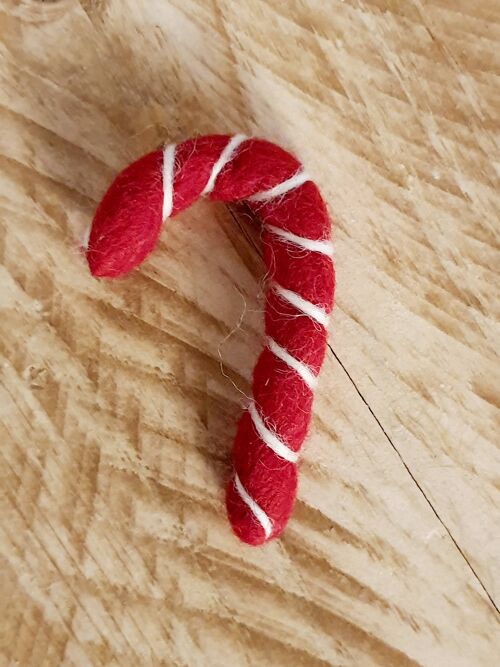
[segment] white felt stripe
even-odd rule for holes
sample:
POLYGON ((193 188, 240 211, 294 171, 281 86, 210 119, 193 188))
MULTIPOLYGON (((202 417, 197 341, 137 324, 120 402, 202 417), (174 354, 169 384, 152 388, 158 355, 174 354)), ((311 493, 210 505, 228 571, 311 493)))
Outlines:
POLYGON ((315 375, 308 366, 291 355, 286 349, 282 347, 272 338, 268 337, 267 342, 268 347, 273 354, 295 371, 309 388, 313 391, 316 387, 317 379, 315 375))
POLYGON ((328 314, 321 308, 300 296, 300 295, 290 290, 286 289, 275 283, 273 285, 274 291, 282 298, 299 311, 311 318, 323 326, 327 326, 329 318, 328 314))
POLYGON ((280 457, 290 462, 295 463, 298 459, 298 454, 292 450, 285 444, 280 439, 277 435, 266 426, 257 409, 253 400, 252 400, 248 407, 248 411, 252 419, 255 428, 261 440, 280 457))
POLYGON ((222 170, 233 158, 240 144, 248 138, 242 134, 237 134, 230 139, 221 153, 214 165, 204 190, 202 191, 201 196, 209 194, 213 189, 218 176, 222 170))
POLYGON ((269 538, 272 532, 272 523, 270 519, 264 511, 251 497, 243 486, 237 473, 235 471, 234 477, 234 481, 236 489, 244 503, 247 505, 254 516, 263 528, 267 540, 269 538))
POLYGON ((306 250, 323 254, 329 257, 333 257, 333 244, 329 241, 308 239, 271 225, 266 225, 265 228, 270 232, 285 241, 300 247, 306 250))
POLYGON ((283 195, 298 187, 310 179, 309 175, 300 169, 296 174, 270 189, 257 193, 248 197, 246 201, 255 202, 266 202, 283 195))
POLYGON ((176 144, 169 144, 164 147, 163 156, 162 174, 163 186, 163 197, 162 220, 164 221, 171 216, 173 206, 173 193, 174 171, 175 156, 176 144))

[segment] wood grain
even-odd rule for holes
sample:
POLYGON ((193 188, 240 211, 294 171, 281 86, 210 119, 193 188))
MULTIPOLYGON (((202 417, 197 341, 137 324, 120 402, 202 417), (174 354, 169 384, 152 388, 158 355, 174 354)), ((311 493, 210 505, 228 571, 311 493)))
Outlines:
POLYGON ((498 320, 498 132, 500 8, 495 0, 408 0, 168 0, 60 0, 52 2, 0 1, 0 421, 2 489, 1 512, 1 665, 58 665, 286 665, 478 667, 497 665, 500 648, 500 500, 498 320), (240 130, 269 137, 297 153, 322 189, 335 222, 338 287, 330 350, 320 382, 311 432, 305 450, 296 512, 283 538, 261 549, 245 548, 231 536, 222 503, 230 443, 262 338, 262 266, 257 235, 245 219, 223 207, 200 203, 167 225, 158 248, 141 268, 123 281, 91 280, 78 246, 95 207, 114 174, 129 161, 163 142, 206 132, 240 130))

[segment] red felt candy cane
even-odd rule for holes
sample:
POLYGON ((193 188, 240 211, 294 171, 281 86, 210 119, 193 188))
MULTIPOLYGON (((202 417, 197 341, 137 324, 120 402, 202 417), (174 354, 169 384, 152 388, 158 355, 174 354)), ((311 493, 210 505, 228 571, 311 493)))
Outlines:
POLYGON ((226 500, 229 519, 236 535, 247 544, 257 545, 277 536, 282 532, 291 513, 296 493, 298 453, 306 435, 311 416, 313 393, 326 348, 326 326, 333 304, 334 276, 329 218, 318 190, 296 159, 283 149, 269 142, 242 136, 213 135, 196 138, 149 153, 130 165, 117 176, 97 209, 90 232, 86 254, 91 273, 95 276, 112 277, 123 275, 141 263, 153 249, 164 221, 188 207, 199 197, 204 195, 215 201, 245 201, 263 223, 262 239, 265 264, 270 277, 265 314, 266 345, 253 372, 253 397, 239 421, 232 454, 234 471, 227 488, 226 500))

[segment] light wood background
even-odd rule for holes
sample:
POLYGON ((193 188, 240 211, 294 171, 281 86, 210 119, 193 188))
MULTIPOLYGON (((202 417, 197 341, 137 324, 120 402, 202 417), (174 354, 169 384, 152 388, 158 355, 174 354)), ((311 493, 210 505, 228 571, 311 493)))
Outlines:
POLYGON ((50 2, 1 0, 0 27, 0 454, 2 478, 0 620, 2 666, 109 665, 412 667, 494 667, 500 660, 500 499, 498 321, 498 142, 500 6, 497 0, 61 0, 50 2), (216 131, 255 133, 280 143, 300 156, 325 194, 334 222, 338 284, 329 352, 318 391, 312 428, 304 453, 298 503, 284 538, 257 550, 243 546, 230 534, 222 501, 231 440, 262 337, 262 269, 257 236, 245 220, 223 207, 201 203, 167 225, 159 246, 140 270, 115 283, 91 279, 78 247, 96 205, 113 176, 130 161, 165 141, 216 131))

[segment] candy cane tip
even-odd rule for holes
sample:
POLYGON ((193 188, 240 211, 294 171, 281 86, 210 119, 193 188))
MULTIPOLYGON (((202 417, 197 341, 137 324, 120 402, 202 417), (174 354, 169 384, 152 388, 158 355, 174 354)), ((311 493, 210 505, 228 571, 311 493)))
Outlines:
POLYGON ((148 154, 131 164, 119 173, 108 189, 98 207, 93 220, 90 236, 91 241, 86 256, 92 276, 110 278, 125 275, 141 263, 155 246, 162 227, 162 214, 164 206, 162 173, 163 163, 163 151, 159 150, 148 154))

